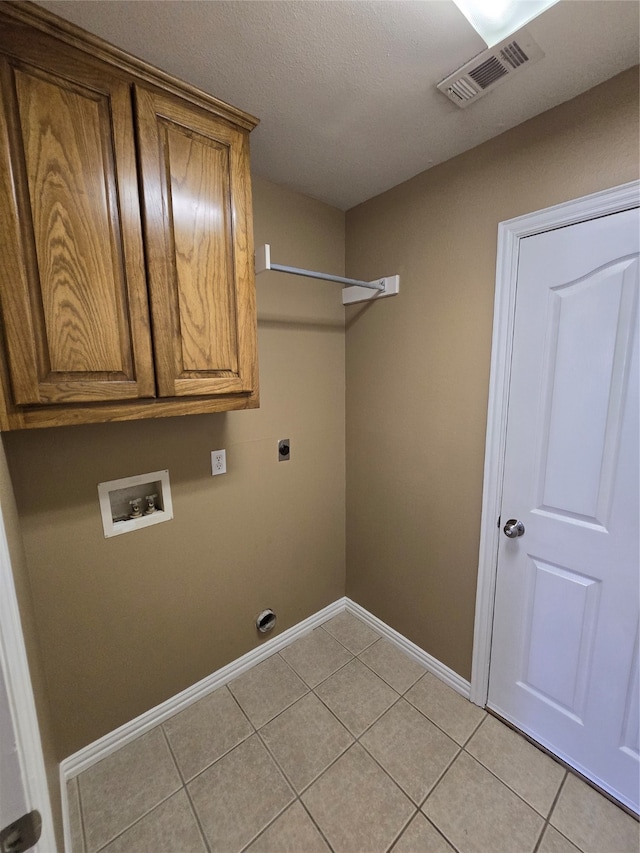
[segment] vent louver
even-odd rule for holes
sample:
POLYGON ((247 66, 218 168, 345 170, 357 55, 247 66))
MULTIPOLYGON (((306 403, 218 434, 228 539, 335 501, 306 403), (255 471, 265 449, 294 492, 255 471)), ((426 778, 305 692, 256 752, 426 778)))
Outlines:
POLYGON ((468 72, 469 76, 483 89, 487 88, 503 76, 509 73, 507 69, 496 57, 492 56, 476 68, 474 68, 468 72))
POLYGON ((437 88, 454 103, 462 109, 477 100, 494 87, 509 77, 542 58, 544 54, 525 29, 474 58, 438 84, 437 88))
POLYGON ((517 42, 511 42, 500 51, 500 55, 503 61, 509 64, 514 69, 518 67, 529 60, 528 56, 517 42))

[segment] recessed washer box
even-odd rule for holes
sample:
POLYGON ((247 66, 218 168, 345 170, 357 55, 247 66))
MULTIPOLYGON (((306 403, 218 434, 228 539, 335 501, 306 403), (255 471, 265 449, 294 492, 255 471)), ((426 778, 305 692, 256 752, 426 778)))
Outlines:
POLYGON ((105 482, 98 484, 99 500, 105 539, 173 519, 173 513, 168 470, 164 470, 105 482))

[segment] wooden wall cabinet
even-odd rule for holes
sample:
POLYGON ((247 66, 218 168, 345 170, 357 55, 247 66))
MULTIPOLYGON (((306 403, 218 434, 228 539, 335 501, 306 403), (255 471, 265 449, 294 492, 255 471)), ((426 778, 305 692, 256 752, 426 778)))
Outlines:
POLYGON ((0 6, 0 304, 2 330, 0 428, 7 429, 131 419, 257 407, 258 403, 256 316, 248 137, 257 120, 119 51, 30 4, 4 2, 0 6))

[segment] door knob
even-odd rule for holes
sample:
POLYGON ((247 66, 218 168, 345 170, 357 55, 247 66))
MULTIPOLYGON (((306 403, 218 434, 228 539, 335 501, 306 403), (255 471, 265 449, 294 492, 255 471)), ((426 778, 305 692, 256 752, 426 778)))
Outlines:
POLYGON ((523 535, 525 531, 524 524, 520 521, 515 519, 508 520, 503 529, 504 534, 509 538, 513 539, 523 535))

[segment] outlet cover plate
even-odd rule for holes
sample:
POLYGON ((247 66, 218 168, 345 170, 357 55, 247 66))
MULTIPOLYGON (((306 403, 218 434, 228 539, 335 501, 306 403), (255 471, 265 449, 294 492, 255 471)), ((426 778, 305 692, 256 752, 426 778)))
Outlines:
POLYGON ((290 439, 280 439, 278 442, 278 461, 289 461, 291 452, 291 444, 290 439))
POLYGON ((222 450, 216 450, 211 452, 211 464, 212 476, 226 473, 227 470, 226 465, 226 452, 223 448, 222 450))

